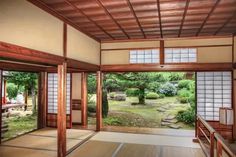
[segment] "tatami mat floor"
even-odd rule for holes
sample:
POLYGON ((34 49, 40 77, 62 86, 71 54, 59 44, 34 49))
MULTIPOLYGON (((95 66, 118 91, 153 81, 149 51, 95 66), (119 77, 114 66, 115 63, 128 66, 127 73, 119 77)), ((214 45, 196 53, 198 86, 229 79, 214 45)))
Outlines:
MULTIPOLYGON (((94 131, 85 130, 67 129, 67 150, 68 150, 81 143, 82 145, 77 148, 70 153, 69 153, 68 157, 135 157, 180 157, 184 156, 191 157, 204 157, 204 155, 198 144, 192 142, 192 137, 178 137, 162 135, 155 135, 133 134, 127 133, 105 132, 100 132, 95 135, 94 131), (91 138, 88 140, 86 139, 91 138), (84 143, 82 142, 87 141, 84 143)), ((57 133, 56 129, 46 128, 19 137, 5 142, 0 146, 0 156, 3 157, 56 157, 57 141, 57 133)))

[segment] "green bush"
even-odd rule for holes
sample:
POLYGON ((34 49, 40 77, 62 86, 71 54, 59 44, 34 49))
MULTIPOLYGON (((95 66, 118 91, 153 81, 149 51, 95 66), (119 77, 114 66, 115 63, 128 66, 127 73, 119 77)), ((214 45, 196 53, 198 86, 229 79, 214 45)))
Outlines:
POLYGON ((180 90, 179 90, 177 94, 178 96, 179 101, 182 103, 186 103, 195 104, 195 97, 194 93, 193 93, 185 88, 184 88, 180 90))
POLYGON ((151 92, 149 93, 147 93, 146 98, 147 99, 155 99, 159 98, 159 95, 157 93, 151 92))
POLYGON ((165 95, 160 93, 161 94, 158 94, 160 99, 163 98, 165 98, 165 95))
POLYGON ((116 93, 115 92, 111 92, 110 94, 109 92, 109 97, 112 99, 114 99, 116 93))
POLYGON ((175 86, 172 84, 168 82, 164 84, 160 87, 159 92, 160 93, 165 95, 166 96, 172 96, 176 95, 177 90, 175 86))
POLYGON ((7 92, 9 99, 13 99, 17 97, 18 91, 18 89, 16 85, 12 83, 8 83, 7 86, 7 92))
POLYGON ((190 124, 194 124, 195 120, 195 110, 192 108, 188 108, 187 110, 183 111, 179 111, 176 117, 178 121, 185 122, 183 123, 190 124))
POLYGON ((126 90, 126 96, 129 97, 135 97, 139 95, 139 89, 135 88, 130 88, 126 90))
POLYGON ((102 116, 103 118, 107 117, 109 109, 107 95, 107 91, 103 90, 102 97, 102 116))
POLYGON ((96 113, 96 103, 94 102, 92 103, 88 103, 88 112, 95 113, 96 113))
POLYGON ((191 87, 194 86, 194 81, 192 80, 182 80, 178 82, 178 89, 184 89, 184 88, 189 90, 193 88, 191 87))

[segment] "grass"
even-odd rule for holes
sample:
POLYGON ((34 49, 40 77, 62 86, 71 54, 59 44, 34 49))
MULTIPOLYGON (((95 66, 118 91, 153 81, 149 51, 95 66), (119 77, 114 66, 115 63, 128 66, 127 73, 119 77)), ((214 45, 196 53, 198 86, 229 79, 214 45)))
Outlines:
POLYGON ((6 121, 8 124, 8 130, 3 136, 5 141, 6 140, 15 137, 22 134, 33 130, 36 129, 37 125, 37 121, 36 120, 37 114, 33 115, 29 115, 24 117, 12 117, 7 119, 6 121))
MULTIPOLYGON (((182 104, 178 101, 177 97, 166 97, 161 99, 151 100, 146 100, 146 104, 144 105, 131 105, 131 103, 139 102, 137 97, 127 97, 126 101, 121 101, 109 100, 109 112, 108 117, 103 119, 103 121, 105 125, 123 126, 130 126, 158 128, 163 127, 162 125, 161 127, 161 120, 165 117, 169 115, 175 115, 181 110, 186 110, 189 106, 189 104, 182 104), (156 110, 159 108, 164 108, 165 112, 160 112, 156 110)), ((181 126, 182 128, 187 129, 193 129, 193 126, 179 122, 177 124, 181 126)))

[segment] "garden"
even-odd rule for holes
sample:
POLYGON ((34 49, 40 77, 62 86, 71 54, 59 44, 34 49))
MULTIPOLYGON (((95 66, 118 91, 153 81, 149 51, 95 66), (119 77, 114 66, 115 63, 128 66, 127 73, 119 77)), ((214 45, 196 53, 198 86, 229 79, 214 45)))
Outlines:
MULTIPOLYGON (((119 126, 157 128, 191 129, 193 129, 195 124, 195 78, 194 73, 174 72, 135 72, 131 73, 109 73, 104 75, 103 82, 103 102, 102 106, 103 126, 119 126)), ((88 106, 89 124, 95 124, 96 98, 94 91, 96 91, 95 77, 89 74, 88 83, 89 102, 88 106)))

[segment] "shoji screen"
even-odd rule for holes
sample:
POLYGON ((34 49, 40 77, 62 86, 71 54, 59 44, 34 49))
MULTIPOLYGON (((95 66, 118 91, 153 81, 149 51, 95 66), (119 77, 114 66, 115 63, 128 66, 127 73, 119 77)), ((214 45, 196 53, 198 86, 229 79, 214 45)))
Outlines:
POLYGON ((232 105, 232 88, 232 81, 231 72, 197 72, 197 113, 201 115, 205 120, 215 121, 219 121, 219 108, 222 107, 231 107, 232 105))
MULTIPOLYGON (((48 87, 47 92, 48 94, 47 99, 48 103, 47 110, 47 125, 52 127, 56 127, 56 123, 57 117, 56 118, 57 112, 58 107, 57 109, 58 104, 57 104, 58 86, 58 77, 57 73, 49 73, 48 76, 48 87)), ((71 75, 69 72, 67 75, 67 83, 66 87, 67 87, 66 91, 67 101, 66 107, 67 119, 67 127, 69 127, 71 126, 70 122, 71 124, 71 75)))

